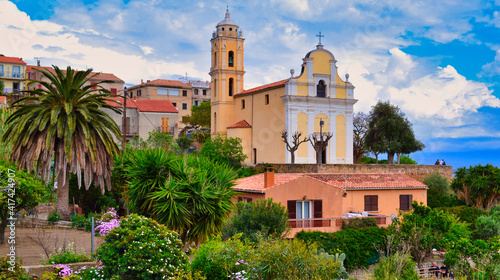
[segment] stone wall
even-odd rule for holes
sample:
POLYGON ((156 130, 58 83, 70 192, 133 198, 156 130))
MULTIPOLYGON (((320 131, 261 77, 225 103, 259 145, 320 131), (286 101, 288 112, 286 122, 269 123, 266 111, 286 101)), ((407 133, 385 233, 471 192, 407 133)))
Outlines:
MULTIPOLYGON (((452 166, 428 165, 396 164, 388 165, 390 164, 325 164, 321 165, 311 164, 270 164, 276 172, 283 173, 404 173, 417 180, 422 181, 428 175, 436 172, 452 181, 453 178, 453 170, 452 166)), ((256 168, 263 167, 260 163, 256 168)))

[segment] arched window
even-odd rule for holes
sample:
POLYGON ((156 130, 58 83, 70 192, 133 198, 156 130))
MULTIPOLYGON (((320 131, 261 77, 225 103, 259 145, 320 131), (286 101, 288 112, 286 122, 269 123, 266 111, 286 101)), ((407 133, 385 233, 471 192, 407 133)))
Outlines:
POLYGON ((217 60, 217 52, 214 52, 214 56, 213 67, 217 67, 217 63, 218 65, 217 60))
POLYGON ((229 51, 228 56, 228 66, 230 67, 234 67, 234 53, 233 51, 229 51))
POLYGON ((228 90, 229 96, 233 96, 233 94, 234 80, 235 79, 231 78, 229 80, 229 86, 228 90))
POLYGON ((318 82, 317 89, 317 97, 325 97, 326 95, 326 86, 323 80, 321 80, 318 82))

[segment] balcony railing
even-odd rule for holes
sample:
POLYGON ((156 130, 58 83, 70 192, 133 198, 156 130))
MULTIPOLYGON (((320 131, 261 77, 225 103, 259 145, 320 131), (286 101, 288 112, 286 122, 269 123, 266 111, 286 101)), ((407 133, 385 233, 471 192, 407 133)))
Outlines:
POLYGON ((165 126, 157 126, 156 128, 156 132, 157 131, 161 133, 167 133, 173 136, 174 132, 175 127, 173 126, 163 127, 165 126))
MULTIPOLYGON (((126 125, 126 135, 129 136, 136 136, 138 135, 138 131, 137 126, 133 125, 126 125)), ((123 133, 123 125, 120 125, 119 127, 121 132, 123 133)))
POLYGON ((303 219, 290 219, 289 222, 291 228, 303 228, 326 227, 342 227, 342 221, 348 224, 351 220, 367 218, 375 218, 377 225, 385 225, 388 223, 386 218, 390 218, 390 216, 376 215, 378 216, 358 217, 353 217, 331 218, 325 218, 303 219))
POLYGON ((0 78, 17 79, 24 79, 25 74, 23 73, 14 72, 8 71, 4 71, 6 72, 0 72, 0 78))

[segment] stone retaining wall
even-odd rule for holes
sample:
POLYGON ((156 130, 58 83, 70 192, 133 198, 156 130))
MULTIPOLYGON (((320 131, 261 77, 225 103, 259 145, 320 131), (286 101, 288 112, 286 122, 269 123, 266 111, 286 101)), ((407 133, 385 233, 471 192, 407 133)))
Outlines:
MULTIPOLYGON (((31 266, 23 266, 23 267, 30 276, 34 276, 41 277, 45 271, 54 271, 53 265, 33 265, 31 266)), ((98 265, 98 263, 96 262, 82 262, 80 263, 68 264, 74 272, 85 266, 89 267, 93 267, 98 265)))
MULTIPOLYGON (((415 179, 422 181, 426 176, 436 172, 452 181, 453 178, 453 170, 452 166, 428 165, 396 164, 325 164, 321 165, 311 164, 270 164, 276 172, 283 173, 366 173, 404 173, 415 179)), ((257 169, 264 166, 261 164, 257 164, 257 169)))

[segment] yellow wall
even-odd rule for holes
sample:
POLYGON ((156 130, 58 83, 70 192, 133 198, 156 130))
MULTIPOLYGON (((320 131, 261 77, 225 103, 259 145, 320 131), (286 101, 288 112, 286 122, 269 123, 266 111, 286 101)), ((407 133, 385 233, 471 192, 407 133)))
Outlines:
MULTIPOLYGON (((298 121, 297 130, 298 132, 302 132, 303 136, 303 137, 307 137, 308 132, 307 123, 307 115, 304 113, 299 113, 297 117, 297 123, 298 121)), ((308 143, 306 142, 307 143, 302 143, 299 147, 297 151, 296 157, 307 158, 307 147, 308 143)))
MULTIPOLYGON (((303 67, 303 71, 301 76, 297 78, 297 82, 300 83, 305 83, 309 82, 307 80, 307 67, 305 64, 303 67)), ((307 87, 306 90, 307 92, 307 87)))
POLYGON ((398 214, 400 205, 399 195, 412 195, 414 201, 415 199, 418 203, 423 202, 426 206, 427 202, 426 194, 427 190, 423 189, 397 189, 395 190, 348 190, 346 200, 344 200, 343 213, 352 212, 360 212, 364 211, 364 195, 378 195, 378 211, 372 212, 378 214, 385 215, 398 214))
POLYGON ((26 77, 27 79, 26 72, 26 65, 22 64, 4 63, 0 63, 0 65, 3 65, 3 70, 4 76, 0 76, 0 81, 3 81, 4 85, 4 91, 7 90, 12 91, 14 83, 19 83, 19 90, 24 90, 26 85, 27 84, 23 81, 26 77), (16 78, 12 77, 13 70, 13 66, 19 66, 20 68, 20 72, 21 76, 16 78))
POLYGON ((322 132, 327 133, 329 132, 329 121, 328 117, 324 114, 319 114, 315 116, 314 123, 314 132, 320 133, 320 121, 322 120, 324 123, 322 130, 322 132))
POLYGON ((345 117, 342 115, 338 115, 336 118, 336 157, 339 158, 345 158, 346 154, 345 133, 346 133, 345 128, 345 117))
POLYGON ((297 95, 300 96, 308 96, 308 86, 306 85, 297 85, 297 95))
POLYGON ((328 53, 324 52, 314 52, 310 57, 314 58, 313 63, 313 73, 316 74, 323 74, 330 75, 331 73, 331 65, 330 63, 331 57, 328 53))
POLYGON ((230 128, 228 129, 227 130, 227 137, 239 138, 243 140, 242 141, 243 153, 247 155, 246 163, 250 161, 251 149, 251 128, 230 128))

